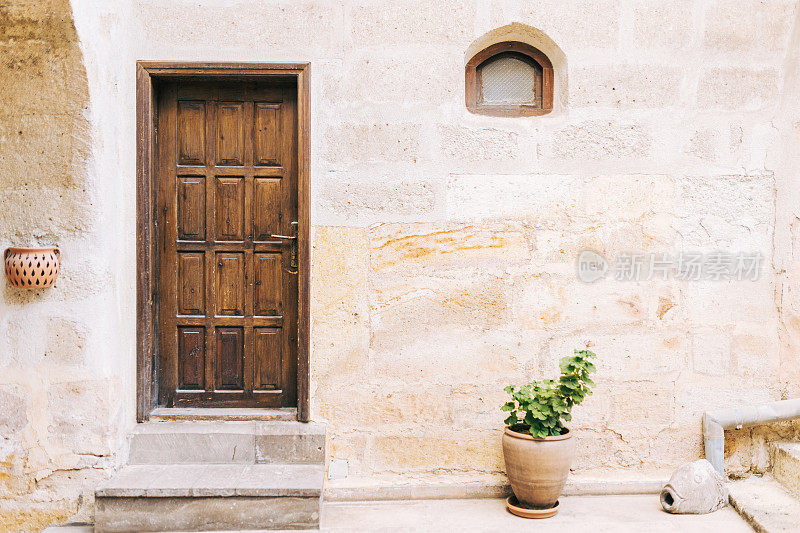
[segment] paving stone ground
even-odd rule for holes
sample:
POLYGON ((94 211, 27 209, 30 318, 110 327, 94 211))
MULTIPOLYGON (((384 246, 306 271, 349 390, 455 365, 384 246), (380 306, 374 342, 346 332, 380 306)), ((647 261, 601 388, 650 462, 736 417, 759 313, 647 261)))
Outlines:
MULTIPOLYGON (((383 533, 406 532, 443 532, 447 533, 527 531, 569 533, 643 532, 652 533, 672 532, 687 533, 751 533, 752 529, 730 506, 709 515, 669 515, 661 510, 657 495, 614 495, 610 496, 575 496, 562 498, 560 512, 555 517, 544 520, 527 520, 513 516, 505 510, 504 501, 499 499, 484 499, 418 500, 366 502, 333 502, 324 504, 321 530, 331 532, 374 532, 383 533)), ((51 529, 54 533, 89 533, 91 528, 51 529)))
POLYGON ((560 511, 555 517, 544 520, 527 520, 511 515, 505 510, 504 501, 497 499, 396 501, 384 502, 332 502, 324 505, 321 530, 340 532, 372 531, 377 532, 415 531, 464 532, 519 531, 554 532, 669 532, 691 533, 700 532, 750 533, 752 529, 730 506, 709 515, 671 515, 662 511, 657 495, 574 496, 562 498, 560 511))

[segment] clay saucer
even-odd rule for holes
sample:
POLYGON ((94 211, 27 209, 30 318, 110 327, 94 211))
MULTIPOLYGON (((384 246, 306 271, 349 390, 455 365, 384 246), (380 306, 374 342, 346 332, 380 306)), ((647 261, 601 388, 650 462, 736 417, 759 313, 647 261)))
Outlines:
POLYGON ((515 515, 525 518, 540 519, 552 517, 558 512, 560 503, 557 501, 553 507, 545 509, 531 509, 520 505, 515 495, 511 495, 506 499, 506 504, 508 511, 515 515))

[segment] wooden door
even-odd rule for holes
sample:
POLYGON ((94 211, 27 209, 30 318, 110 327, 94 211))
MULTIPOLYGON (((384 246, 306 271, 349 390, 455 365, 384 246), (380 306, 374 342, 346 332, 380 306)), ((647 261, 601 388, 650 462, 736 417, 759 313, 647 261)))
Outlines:
POLYGON ((156 195, 158 286, 158 362, 159 404, 164 406, 239 407, 297 406, 297 332, 298 324, 297 241, 287 238, 297 234, 298 206, 296 85, 245 81, 241 82, 174 82, 162 85, 158 93, 156 195))

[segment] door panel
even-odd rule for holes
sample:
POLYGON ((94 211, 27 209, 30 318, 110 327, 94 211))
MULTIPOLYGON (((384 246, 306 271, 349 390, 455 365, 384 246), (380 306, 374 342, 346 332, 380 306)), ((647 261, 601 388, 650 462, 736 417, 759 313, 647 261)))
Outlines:
POLYGON ((216 234, 217 240, 242 240, 244 236, 244 199, 245 179, 241 177, 217 177, 216 198, 216 234))
POLYGON ((253 82, 226 82, 191 81, 163 84, 158 94, 157 182, 158 342, 159 404, 168 406, 249 407, 297 406, 297 269, 291 266, 290 240, 272 236, 290 234, 298 215, 296 86, 253 82))
POLYGON ((257 316, 281 316, 283 306, 283 295, 281 289, 283 285, 282 278, 282 267, 280 255, 272 253, 256 253, 254 257, 254 307, 253 314, 257 316))
POLYGON ((205 209, 205 178, 201 176, 181 176, 179 180, 178 201, 178 226, 179 238, 185 240, 205 240, 205 220, 206 216, 205 209))
POLYGON ((199 252, 181 252, 177 254, 178 260, 178 313, 185 315, 205 315, 205 288, 204 277, 205 271, 204 258, 204 254, 199 252))
POLYGON ((274 353, 280 353, 282 341, 279 328, 256 328, 255 333, 255 361, 257 362, 255 370, 254 389, 263 390, 272 390, 281 389, 281 358, 272 357, 268 357, 267 354, 274 353))
POLYGON ((185 100, 178 103, 178 143, 179 163, 183 165, 190 165, 203 164, 205 159, 205 102, 185 100))
POLYGON ((220 102, 218 106, 217 119, 217 165, 242 165, 244 160, 244 132, 245 128, 244 119, 244 104, 237 102, 220 102))
POLYGON ((280 105, 260 102, 254 104, 255 120, 254 159, 254 165, 267 166, 279 165, 281 132, 280 131, 280 105))
POLYGON ((216 294, 217 298, 216 307, 216 314, 220 316, 233 315, 244 315, 245 291, 244 252, 219 252, 217 256, 216 294))
POLYGON ((279 234, 280 224, 283 217, 281 207, 281 180, 272 178, 254 178, 253 232, 254 240, 259 241, 269 240, 271 234, 279 234))
POLYGON ((232 327, 221 327, 217 329, 217 337, 216 350, 217 354, 216 375, 216 388, 222 390, 239 390, 243 389, 243 333, 242 328, 232 327))
POLYGON ((204 386, 205 340, 205 332, 203 327, 178 327, 179 343, 179 388, 189 390, 203 390, 204 386))

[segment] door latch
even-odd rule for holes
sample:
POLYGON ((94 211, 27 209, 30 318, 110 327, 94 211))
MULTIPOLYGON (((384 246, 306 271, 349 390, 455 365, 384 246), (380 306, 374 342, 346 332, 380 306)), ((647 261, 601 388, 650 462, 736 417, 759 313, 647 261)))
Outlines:
POLYGON ((291 274, 298 274, 298 239, 299 223, 296 221, 292 221, 290 229, 290 235, 283 235, 271 234, 270 237, 288 241, 290 246, 290 263, 288 272, 291 274))

